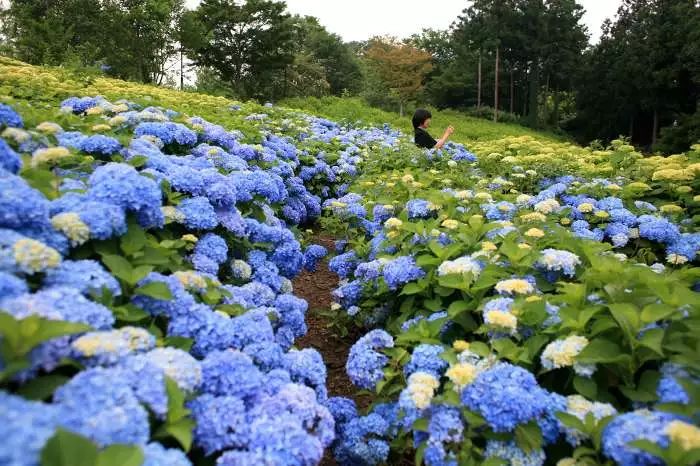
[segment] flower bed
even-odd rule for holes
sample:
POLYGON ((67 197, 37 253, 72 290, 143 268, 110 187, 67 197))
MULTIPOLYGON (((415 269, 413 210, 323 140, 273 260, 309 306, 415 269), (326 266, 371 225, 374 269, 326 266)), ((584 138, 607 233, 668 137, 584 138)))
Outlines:
POLYGON ((475 464, 580 465, 614 463, 625 465, 690 464, 697 461, 700 446, 697 335, 700 304, 698 209, 700 200, 697 196, 700 150, 668 158, 643 158, 619 140, 604 152, 523 138, 474 144, 479 160, 457 157, 455 150, 394 158, 391 169, 371 158, 348 195, 326 202, 329 224, 344 221, 345 233, 329 266, 344 279, 334 295, 339 318, 347 324, 373 329, 352 347, 346 369, 353 383, 378 395, 377 405, 368 413, 357 413, 348 399, 332 399, 331 409, 339 419, 334 452, 348 464, 391 464, 404 450, 417 449, 416 460, 429 466, 475 464))

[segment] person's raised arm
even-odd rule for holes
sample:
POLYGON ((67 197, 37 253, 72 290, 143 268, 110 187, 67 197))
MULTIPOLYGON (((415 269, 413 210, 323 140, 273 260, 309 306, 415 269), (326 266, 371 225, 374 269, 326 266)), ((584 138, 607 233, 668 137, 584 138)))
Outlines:
POLYGON ((450 125, 445 131, 441 139, 438 140, 435 146, 436 149, 441 149, 448 140, 451 135, 454 131, 454 127, 450 125))

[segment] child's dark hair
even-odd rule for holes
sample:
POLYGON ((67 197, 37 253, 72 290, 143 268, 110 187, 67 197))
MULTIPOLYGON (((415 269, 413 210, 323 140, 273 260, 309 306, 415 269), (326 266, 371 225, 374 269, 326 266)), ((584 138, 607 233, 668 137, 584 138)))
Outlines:
POLYGON ((425 109, 417 109, 414 114, 412 121, 414 129, 422 125, 427 119, 432 118, 431 112, 425 109))

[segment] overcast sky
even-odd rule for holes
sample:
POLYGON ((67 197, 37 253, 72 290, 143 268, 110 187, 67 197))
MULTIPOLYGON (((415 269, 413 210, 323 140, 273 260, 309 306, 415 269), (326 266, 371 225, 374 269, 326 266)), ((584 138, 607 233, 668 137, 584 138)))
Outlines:
MULTIPOLYGON (((338 34, 346 41, 363 40, 375 35, 389 35, 404 38, 425 28, 446 29, 460 14, 469 2, 465 0, 436 0, 432 1, 420 0, 286 0, 290 13, 314 16, 330 31, 338 34)), ((614 16, 622 0, 579 0, 587 12, 584 19, 592 36, 592 42, 597 42, 600 32, 600 27, 605 18, 614 16)), ((200 0, 187 0, 187 4, 192 7, 198 4, 200 0)))

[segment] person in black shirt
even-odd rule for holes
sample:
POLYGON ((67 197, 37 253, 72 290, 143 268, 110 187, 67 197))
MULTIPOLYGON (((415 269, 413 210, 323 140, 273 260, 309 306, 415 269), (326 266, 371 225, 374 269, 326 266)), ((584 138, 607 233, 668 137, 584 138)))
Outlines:
POLYGON ((434 148, 439 149, 443 147, 454 130, 452 126, 448 127, 440 140, 436 141, 427 131, 427 129, 430 124, 432 116, 430 111, 423 109, 418 109, 414 114, 412 121, 414 127, 415 133, 414 141, 417 146, 423 148, 430 149, 434 148))

